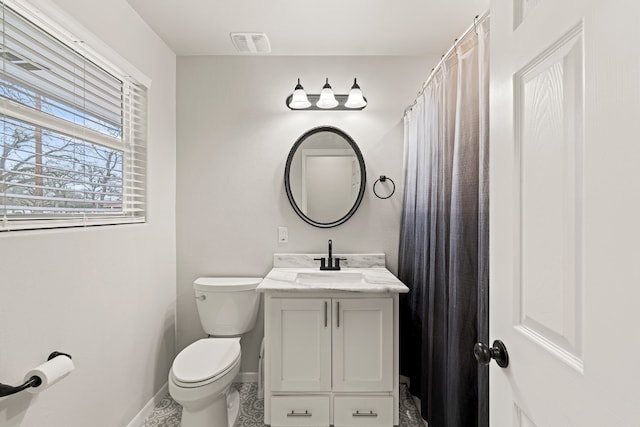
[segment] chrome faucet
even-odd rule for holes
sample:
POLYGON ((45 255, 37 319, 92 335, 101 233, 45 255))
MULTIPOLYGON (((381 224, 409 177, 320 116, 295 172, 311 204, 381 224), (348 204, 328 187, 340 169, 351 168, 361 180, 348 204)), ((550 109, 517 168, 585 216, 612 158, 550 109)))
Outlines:
POLYGON ((320 260, 320 270, 332 270, 334 271, 341 270, 340 263, 341 260, 347 260, 343 258, 333 258, 332 253, 332 240, 328 240, 328 255, 326 259, 324 257, 320 258, 315 258, 314 260, 320 260))

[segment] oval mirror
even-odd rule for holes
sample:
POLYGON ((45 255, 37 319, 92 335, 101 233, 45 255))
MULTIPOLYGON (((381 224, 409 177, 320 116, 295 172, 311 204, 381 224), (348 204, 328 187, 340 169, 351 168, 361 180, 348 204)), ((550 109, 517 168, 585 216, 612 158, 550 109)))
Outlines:
POLYGON ((328 126, 322 126, 307 131, 294 144, 287 158, 284 177, 287 196, 295 212, 306 222, 316 227, 325 228, 335 227, 347 221, 355 212, 359 206, 364 194, 366 183, 366 171, 363 157, 358 147, 352 138, 340 129, 328 126))

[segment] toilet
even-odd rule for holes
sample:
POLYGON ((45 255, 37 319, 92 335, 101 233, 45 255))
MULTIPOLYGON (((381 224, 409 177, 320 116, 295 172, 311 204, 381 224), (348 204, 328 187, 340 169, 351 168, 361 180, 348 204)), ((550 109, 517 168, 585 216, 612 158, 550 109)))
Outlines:
POLYGON ((170 371, 168 381, 169 392, 173 399, 183 407, 180 427, 235 427, 238 415, 240 400, 237 390, 231 390, 231 386, 239 371, 241 357, 240 336, 254 328, 258 312, 260 297, 255 290, 263 278, 249 277, 239 277, 223 278, 203 277, 195 280, 193 284, 198 312, 203 329, 210 337, 198 340, 184 349, 176 356, 170 371))

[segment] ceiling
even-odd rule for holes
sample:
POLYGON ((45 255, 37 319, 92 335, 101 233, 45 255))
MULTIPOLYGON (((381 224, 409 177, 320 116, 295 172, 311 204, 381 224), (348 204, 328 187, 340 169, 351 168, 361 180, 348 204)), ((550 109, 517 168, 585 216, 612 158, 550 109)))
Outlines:
POLYGON ((442 54, 450 47, 456 37, 472 24, 474 17, 486 12, 490 0, 235 0, 126 0, 178 56, 203 55, 237 55, 229 36, 230 32, 265 32, 269 38, 273 55, 419 55, 442 54))

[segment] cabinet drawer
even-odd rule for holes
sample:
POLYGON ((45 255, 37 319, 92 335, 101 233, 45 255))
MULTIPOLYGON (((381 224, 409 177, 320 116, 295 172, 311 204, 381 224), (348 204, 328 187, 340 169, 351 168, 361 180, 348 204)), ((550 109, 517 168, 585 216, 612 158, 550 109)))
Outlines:
POLYGON ((330 396, 273 396, 271 400, 271 427, 287 426, 304 427, 328 427, 330 423, 329 417, 330 413, 330 396))
POLYGON ((336 396, 334 399, 334 427, 341 427, 361 426, 366 427, 393 427, 393 396, 336 396))

